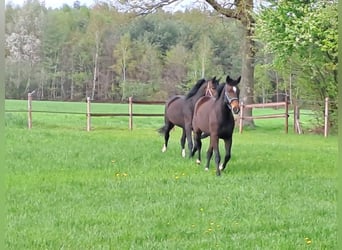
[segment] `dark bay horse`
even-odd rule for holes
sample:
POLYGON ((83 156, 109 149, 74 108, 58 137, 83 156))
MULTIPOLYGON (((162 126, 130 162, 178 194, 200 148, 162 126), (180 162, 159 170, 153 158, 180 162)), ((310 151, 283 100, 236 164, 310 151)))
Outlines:
POLYGON ((185 157, 185 145, 186 139, 188 142, 189 156, 193 147, 192 136, 192 120, 194 108, 196 102, 200 97, 207 96, 216 96, 216 89, 219 83, 219 79, 215 77, 210 80, 201 79, 197 81, 197 82, 188 93, 186 96, 178 95, 171 98, 167 101, 165 105, 164 120, 164 126, 159 129, 158 132, 164 135, 164 144, 161 152, 165 152, 167 149, 169 138, 170 131, 175 125, 182 128, 182 135, 180 140, 182 151, 182 156, 185 157))
POLYGON ((241 75, 236 81, 227 76, 226 83, 220 85, 217 90, 216 98, 209 97, 205 96, 198 99, 195 106, 192 124, 194 135, 194 147, 191 153, 192 157, 198 149, 198 156, 197 163, 200 163, 201 159, 201 149, 202 145, 201 138, 202 133, 210 136, 210 144, 207 153, 207 157, 206 170, 208 170, 213 151, 215 153, 216 173, 219 176, 226 166, 231 157, 232 136, 235 124, 233 113, 238 114, 240 110, 239 101, 239 90, 237 86, 241 79, 241 75), (224 139, 226 154, 223 163, 220 165, 219 139, 224 139))

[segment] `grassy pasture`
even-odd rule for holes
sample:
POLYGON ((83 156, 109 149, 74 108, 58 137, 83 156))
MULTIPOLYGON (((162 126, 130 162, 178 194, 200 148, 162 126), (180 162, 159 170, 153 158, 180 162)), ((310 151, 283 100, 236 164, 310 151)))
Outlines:
MULTIPOLYGON (((6 130, 7 202, 7 220, 6 249, 335 249, 337 245, 337 217, 336 213, 337 175, 337 136, 326 137, 314 135, 294 135, 290 126, 288 135, 284 134, 283 119, 256 120, 257 128, 253 130, 245 130, 243 134, 235 133, 232 151, 232 158, 221 177, 216 177, 213 161, 209 172, 204 172, 204 162, 198 167, 193 159, 181 158, 179 145, 180 129, 172 130, 168 152, 161 153, 163 139, 156 131, 163 123, 163 117, 134 117, 134 131, 128 131, 128 117, 96 117, 92 119, 93 132, 85 132, 85 114, 59 114, 33 113, 33 130, 26 130, 26 113, 6 112, 5 117, 6 130)), ((85 103, 33 102, 33 109, 78 112, 85 112, 85 103)), ((112 104, 93 104, 93 112, 128 112, 127 104, 115 105, 115 111, 112 104)), ((163 105, 138 105, 133 111, 145 113, 163 113, 163 105)), ((6 100, 6 110, 26 109, 27 103, 23 101, 6 100)), ((257 112, 280 112, 271 110, 256 110, 257 112)), ((207 150, 207 138, 203 144, 203 149, 207 150)))

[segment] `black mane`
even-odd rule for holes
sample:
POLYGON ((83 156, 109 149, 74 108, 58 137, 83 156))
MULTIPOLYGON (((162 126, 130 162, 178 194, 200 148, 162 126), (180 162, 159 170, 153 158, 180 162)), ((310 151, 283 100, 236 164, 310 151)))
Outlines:
POLYGON ((220 97, 222 92, 223 92, 224 87, 226 83, 220 83, 217 88, 217 94, 216 99, 220 99, 218 98, 220 97))
POLYGON ((198 80, 196 84, 194 86, 189 92, 186 96, 186 98, 184 99, 188 99, 195 95, 200 88, 206 81, 204 78, 199 80, 198 80))

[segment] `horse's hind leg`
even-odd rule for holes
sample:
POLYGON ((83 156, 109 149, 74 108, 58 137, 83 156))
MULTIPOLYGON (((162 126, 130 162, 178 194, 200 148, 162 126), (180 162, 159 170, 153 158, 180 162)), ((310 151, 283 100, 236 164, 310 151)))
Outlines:
POLYGON ((201 149, 202 145, 201 138, 200 139, 201 132, 197 132, 196 134, 194 131, 194 145, 190 155, 191 158, 196 152, 198 149, 198 157, 196 161, 197 164, 200 164, 201 162, 201 149))
POLYGON ((165 125, 164 141, 164 146, 163 144, 162 152, 165 152, 167 149, 170 133, 170 131, 174 126, 174 124, 170 122, 166 122, 165 125))
POLYGON ((182 130, 182 134, 180 142, 181 143, 182 153, 182 157, 185 157, 185 149, 186 135, 184 127, 182 130))
POLYGON ((224 162, 219 166, 220 170, 224 170, 231 157, 231 152, 232 140, 232 136, 230 139, 224 140, 225 145, 225 149, 226 153, 225 155, 224 162))

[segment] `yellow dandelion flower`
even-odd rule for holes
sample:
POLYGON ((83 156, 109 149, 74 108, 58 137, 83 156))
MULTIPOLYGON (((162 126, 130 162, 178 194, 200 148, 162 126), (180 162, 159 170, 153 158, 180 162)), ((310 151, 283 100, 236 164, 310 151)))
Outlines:
POLYGON ((306 237, 305 238, 306 244, 310 245, 312 242, 312 240, 310 238, 306 237))
POLYGON ((120 175, 120 173, 116 173, 116 177, 119 177, 120 175))

